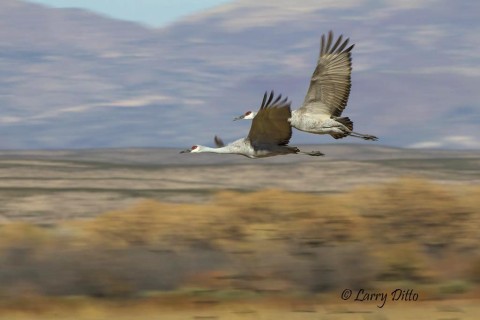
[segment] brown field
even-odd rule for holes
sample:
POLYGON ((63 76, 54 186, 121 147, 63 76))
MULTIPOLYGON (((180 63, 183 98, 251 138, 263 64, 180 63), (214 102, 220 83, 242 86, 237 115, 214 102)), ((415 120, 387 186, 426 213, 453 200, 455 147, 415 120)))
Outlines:
POLYGON ((480 155, 475 153, 429 152, 382 148, 329 146, 331 157, 314 161, 308 158, 278 157, 259 162, 233 157, 178 160, 175 151, 136 150, 29 152, 3 152, 0 157, 0 318, 5 319, 425 319, 477 319, 480 313, 480 155), (390 293, 397 288, 418 293, 417 301, 387 301, 381 309, 376 302, 341 300, 341 293, 350 288, 355 296, 361 289, 369 293, 390 293))
POLYGON ((29 302, 28 306, 11 305, 0 312, 0 319, 28 320, 33 319, 51 320, 56 319, 64 320, 139 319, 151 320, 158 319, 178 320, 191 319, 216 319, 241 320, 260 319, 299 320, 439 320, 453 319, 476 320, 480 312, 479 300, 452 300, 417 302, 411 303, 407 302, 391 304, 380 309, 371 303, 340 303, 336 301, 324 301, 320 299, 307 301, 303 300, 285 299, 227 302, 220 302, 213 305, 202 306, 192 301, 185 301, 179 302, 168 300, 168 306, 164 299, 145 299, 141 301, 102 301, 80 298, 76 298, 65 301, 38 299, 29 302))
POLYGON ((393 181, 399 177, 414 176, 443 184, 464 185, 480 184, 480 151, 439 151, 402 149, 368 145, 342 145, 303 146, 303 150, 322 150, 327 156, 320 158, 297 156, 274 157, 252 161, 240 156, 203 154, 199 155, 179 155, 176 149, 121 149, 62 151, 0 151, 0 222, 25 221, 46 225, 65 220, 93 217, 106 211, 124 208, 146 199, 172 202, 195 203, 208 201, 219 191, 229 190, 245 192, 272 188, 290 191, 318 194, 342 192, 370 184, 393 181))

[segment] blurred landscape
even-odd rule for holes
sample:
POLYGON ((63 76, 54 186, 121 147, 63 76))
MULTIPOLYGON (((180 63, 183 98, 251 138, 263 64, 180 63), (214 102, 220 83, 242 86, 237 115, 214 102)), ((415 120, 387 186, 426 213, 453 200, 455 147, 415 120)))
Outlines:
POLYGON ((286 312, 285 319, 385 319, 408 319, 401 306, 410 310, 412 319, 423 313, 425 319, 442 318, 442 312, 460 319, 474 319, 478 312, 480 273, 480 152, 473 151, 415 150, 353 144, 336 146, 330 145, 302 146, 303 150, 322 150, 327 156, 320 158, 289 156, 254 160, 233 156, 178 154, 179 149, 112 149, 61 151, 0 151, 1 198, 0 257, 0 316, 59 318, 95 319, 142 314, 155 320, 159 313, 169 318, 243 319, 276 318, 286 312), (341 301, 340 294, 346 288, 385 292, 400 288, 413 290, 420 296, 417 302, 389 302, 380 310, 374 302, 358 303, 341 301))
POLYGON ((455 188, 459 185, 480 184, 480 151, 417 150, 368 145, 344 145, 316 145, 300 146, 304 151, 319 150, 327 155, 321 158, 313 158, 306 156, 273 157, 255 161, 235 155, 189 154, 180 155, 178 149, 161 148, 101 149, 42 151, 0 151, 0 220, 5 221, 23 221, 46 225, 65 220, 92 217, 107 211, 126 207, 144 199, 152 199, 160 201, 187 203, 206 203, 220 191, 226 190, 249 192, 272 188, 314 194, 345 192, 360 186, 392 181, 399 176, 411 176, 423 178, 455 188))
POLYGON ((58 9, 21 0, 1 0, 0 13, 0 319, 323 319, 401 320, 408 319, 479 319, 480 311, 480 146, 478 138, 480 69, 477 58, 480 2, 437 0, 399 1, 337 1, 237 0, 187 16, 161 28, 116 19, 79 8, 58 9), (380 136, 380 144, 347 138, 339 141, 295 131, 290 143, 305 151, 322 150, 324 158, 293 155, 255 160, 233 155, 179 154, 180 149, 196 144, 210 145, 216 133, 227 142, 246 135, 251 122, 232 122, 233 117, 258 106, 263 92, 272 89, 289 97, 295 110, 302 102, 318 57, 320 36, 330 30, 354 42, 352 89, 345 115, 355 120, 355 130, 380 136), (385 302, 354 300, 360 292, 391 295, 385 302), (391 301, 395 289, 406 293, 400 301, 391 301))

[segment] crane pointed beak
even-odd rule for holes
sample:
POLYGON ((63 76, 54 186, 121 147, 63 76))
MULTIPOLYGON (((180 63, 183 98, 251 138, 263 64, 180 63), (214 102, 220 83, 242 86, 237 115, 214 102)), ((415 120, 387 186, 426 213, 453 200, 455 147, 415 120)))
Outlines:
POLYGON ((239 120, 244 119, 244 117, 246 116, 242 115, 240 116, 239 116, 233 119, 233 121, 235 121, 239 120))
POLYGON ((187 150, 180 151, 179 153, 189 153, 192 151, 189 149, 185 149, 187 150))

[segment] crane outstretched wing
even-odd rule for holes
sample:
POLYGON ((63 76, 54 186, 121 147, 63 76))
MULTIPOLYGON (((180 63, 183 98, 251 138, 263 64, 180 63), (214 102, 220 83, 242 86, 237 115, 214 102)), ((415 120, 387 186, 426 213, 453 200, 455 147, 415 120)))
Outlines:
POLYGON ((291 116, 291 102, 287 101, 288 98, 281 100, 282 96, 280 95, 274 99, 274 92, 272 91, 269 96, 265 92, 263 100, 259 110, 253 120, 247 139, 249 139, 253 147, 256 149, 262 146, 273 145, 287 145, 292 135, 292 130, 288 120, 291 116))
POLYGON ((332 46, 333 38, 333 32, 330 30, 327 41, 322 34, 320 53, 316 68, 312 74, 310 85, 300 112, 328 114, 339 117, 345 108, 348 101, 351 85, 351 51, 355 45, 347 47, 349 40, 348 38, 342 42, 342 34, 332 46))

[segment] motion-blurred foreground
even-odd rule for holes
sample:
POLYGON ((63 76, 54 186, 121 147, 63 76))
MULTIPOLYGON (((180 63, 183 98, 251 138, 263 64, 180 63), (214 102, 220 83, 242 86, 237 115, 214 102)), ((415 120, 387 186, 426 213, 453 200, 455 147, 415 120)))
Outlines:
MULTIPOLYGON (((48 312, 52 308, 68 313, 77 308, 86 312, 84 308, 125 308, 125 301, 130 301, 129 311, 171 307, 178 310, 193 310, 191 316, 199 315, 233 319, 258 316, 252 303, 276 310, 275 306, 293 311, 304 310, 304 319, 311 319, 320 308, 340 304, 344 311, 380 312, 375 303, 367 304, 341 301, 340 295, 344 289, 390 292, 397 288, 412 289, 420 298, 403 307, 420 308, 425 301, 450 298, 478 299, 480 278, 480 187, 473 174, 471 183, 420 177, 393 177, 345 188, 343 192, 297 192, 272 188, 274 183, 266 189, 211 191, 205 198, 175 202, 149 197, 149 188, 136 190, 146 193, 117 209, 90 216, 69 216, 68 197, 62 196, 61 213, 52 210, 58 217, 42 224, 41 210, 51 204, 50 196, 73 190, 75 170, 83 171, 97 186, 98 195, 116 188, 112 182, 103 185, 103 173, 127 172, 128 165, 105 160, 102 166, 97 162, 83 162, 96 166, 97 175, 82 167, 78 159, 75 167, 66 165, 67 160, 35 159, 3 154, 1 158, 3 179, 2 197, 12 196, 19 200, 37 200, 27 212, 35 218, 9 213, 0 228, 0 316, 48 312), (39 173, 47 167, 63 177, 43 176, 39 173), (46 185, 57 184, 56 191, 46 185), (237 304, 247 302, 246 309, 237 304)), ((337 159, 302 163, 327 168, 343 162, 337 159)), ((192 177, 204 174, 209 166, 185 166, 192 177)), ((268 167, 288 172, 293 163, 269 163, 268 167)), ((444 158, 450 165, 444 169, 457 178, 464 167, 456 168, 444 158)), ((369 161, 349 161, 352 168, 356 164, 363 171, 369 168, 369 161)), ((102 310, 101 316, 87 313, 74 318, 102 318, 109 314, 102 310)), ((399 305, 386 302, 385 312, 393 312, 399 305)), ((461 316, 478 314, 479 309, 465 309, 461 316)), ((164 169, 142 165, 154 175, 164 169)), ((478 158, 470 157, 471 170, 478 163, 478 158)), ((390 163, 376 162, 376 171, 390 163)), ((232 171, 243 166, 224 164, 232 171)), ((143 178, 131 175, 133 185, 143 178)), ((294 184, 307 177, 291 177, 294 184)), ((89 207, 95 207, 95 197, 91 195, 89 207)), ((83 187, 82 193, 97 191, 83 187)), ((318 184, 329 184, 328 180, 318 180, 318 184)), ((122 179, 114 174, 107 179, 122 179)), ((181 164, 172 169, 180 170, 181 164)), ((439 177, 445 177, 439 169, 439 177)))

